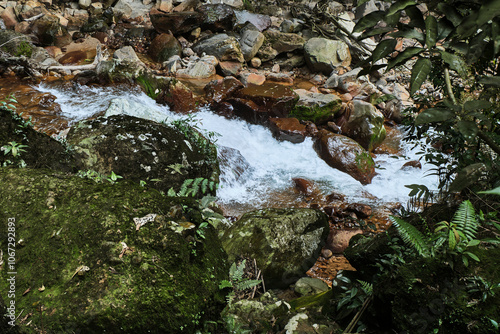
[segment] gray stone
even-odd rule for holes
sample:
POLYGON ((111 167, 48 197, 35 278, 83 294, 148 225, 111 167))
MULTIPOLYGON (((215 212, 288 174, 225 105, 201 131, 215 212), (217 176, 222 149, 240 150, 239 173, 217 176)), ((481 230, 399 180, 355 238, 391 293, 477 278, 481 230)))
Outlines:
POLYGON ((152 3, 145 5, 142 1, 126 0, 119 0, 113 8, 114 14, 120 14, 127 18, 135 18, 141 16, 146 16, 154 5, 152 3))
POLYGON ((217 59, 213 56, 205 56, 195 61, 191 62, 187 65, 187 68, 183 69, 177 70, 177 76, 185 78, 207 78, 212 76, 216 74, 215 66, 218 64, 217 59))
POLYGON ((195 52, 201 55, 203 53, 217 57, 219 61, 236 60, 240 62, 244 62, 244 58, 241 49, 240 45, 236 39, 236 38, 228 36, 227 34, 216 34, 200 41, 193 45, 192 48, 195 52))
POLYGON ((235 10, 236 18, 236 25, 240 26, 244 25, 248 22, 252 23, 258 30, 262 32, 270 27, 272 22, 270 17, 266 15, 259 14, 255 14, 245 10, 241 11, 235 10))
POLYGON ((323 281, 321 279, 309 277, 301 277, 295 284, 294 291, 301 295, 301 296, 317 294, 329 290, 329 286, 323 281))
POLYGON ((92 2, 91 0, 79 0, 78 3, 79 7, 83 9, 88 9, 90 6, 92 2))
POLYGON ((351 61, 351 57, 348 45, 342 41, 336 41, 323 38, 311 38, 304 44, 305 58, 306 62, 312 71, 318 72, 322 72, 326 74, 330 74, 332 70, 338 66, 349 66, 351 61))
POLYGON ((302 49, 305 43, 305 39, 301 36, 297 34, 293 33, 284 33, 279 31, 275 29, 272 29, 265 31, 266 44, 269 43, 278 53, 291 52, 298 49, 302 49))
POLYGON ((263 34, 255 28, 254 29, 248 28, 243 30, 240 40, 241 50, 243 54, 245 61, 251 60, 257 53, 263 43, 265 38, 263 34))
POLYGON ((159 111, 157 109, 151 108, 143 104, 136 102, 132 100, 121 98, 116 98, 111 100, 108 108, 105 112, 104 117, 110 117, 116 115, 126 115, 135 117, 154 121, 159 123, 163 121, 167 118, 166 114, 159 111))
POLYGON ((376 4, 376 0, 369 0, 361 5, 356 7, 355 15, 355 19, 358 20, 367 15, 371 13, 379 10, 379 9, 376 4))
POLYGON ((126 61, 136 62, 140 62, 140 60, 134 50, 133 47, 129 46, 124 46, 114 52, 113 57, 115 59, 126 61))
POLYGON ((228 254, 230 261, 234 261, 239 255, 248 256, 256 259, 258 267, 262 270, 265 281, 266 287, 273 288, 286 287, 304 275, 315 262, 319 254, 322 245, 325 241, 329 231, 329 227, 326 215, 317 210, 309 209, 266 209, 251 212, 246 214, 224 233, 222 240, 224 248, 228 254))

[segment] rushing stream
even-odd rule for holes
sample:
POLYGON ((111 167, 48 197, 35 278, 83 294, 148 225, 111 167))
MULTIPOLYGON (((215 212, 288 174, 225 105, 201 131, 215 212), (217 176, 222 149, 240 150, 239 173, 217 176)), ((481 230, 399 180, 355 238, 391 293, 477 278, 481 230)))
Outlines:
MULTIPOLYGON (((222 166, 223 179, 218 192, 219 200, 223 205, 248 209, 269 206, 293 206, 299 195, 294 191, 292 178, 300 177, 314 181, 325 194, 336 192, 346 195, 350 201, 373 202, 373 196, 384 202, 396 202, 405 203, 408 199, 409 189, 404 186, 410 184, 423 184, 432 189, 436 189, 437 181, 435 177, 425 177, 431 167, 423 164, 422 169, 412 168, 402 171, 401 166, 407 161, 417 159, 416 150, 412 150, 410 144, 403 144, 404 156, 377 155, 376 160, 378 174, 369 185, 364 186, 346 174, 328 166, 315 152, 310 138, 299 144, 276 141, 268 129, 259 125, 253 125, 238 119, 227 119, 212 113, 207 109, 196 114, 199 128, 221 134, 216 144, 237 149, 246 161, 246 171, 237 179, 233 176, 230 166, 222 166)), ((69 124, 76 121, 102 114, 112 99, 120 98, 139 103, 146 107, 152 108, 162 113, 170 120, 182 117, 173 113, 165 106, 161 106, 138 89, 134 89, 129 86, 107 87, 98 87, 53 85, 49 83, 33 87, 41 92, 49 93, 57 98, 53 101, 61 106, 58 117, 66 118, 69 124)))

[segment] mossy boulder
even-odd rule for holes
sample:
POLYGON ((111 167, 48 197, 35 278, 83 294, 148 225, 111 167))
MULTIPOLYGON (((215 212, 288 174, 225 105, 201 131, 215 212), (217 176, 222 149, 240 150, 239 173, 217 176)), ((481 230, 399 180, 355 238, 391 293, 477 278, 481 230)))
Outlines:
POLYGON ((144 65, 141 61, 131 61, 115 59, 99 62, 96 69, 98 81, 103 83, 134 82, 138 78, 145 75, 147 71, 144 65))
POLYGON ((224 233, 222 238, 223 246, 228 254, 230 262, 241 256, 246 256, 256 259, 257 265, 262 271, 266 287, 273 288, 279 288, 286 287, 296 281, 306 273, 315 262, 329 232, 329 227, 327 216, 322 212, 311 209, 265 209, 247 213, 224 233))
POLYGON ((332 94, 325 94, 309 92, 303 89, 297 89, 293 91, 299 95, 299 99, 290 115, 299 119, 300 120, 311 121, 317 124, 323 124, 331 120, 340 112, 342 105, 340 98, 336 95, 332 94))
POLYGON ((0 166, 5 165, 11 165, 17 167, 25 166, 35 168, 49 168, 62 171, 74 171, 75 165, 75 161, 69 148, 45 134, 34 130, 29 121, 24 119, 18 115, 16 111, 12 111, 5 107, 0 107, 0 147, 4 147, 0 155, 0 166), (14 154, 12 147, 17 147, 14 154), (9 152, 5 152, 8 148, 9 152))
POLYGON ((77 166, 81 170, 94 170, 102 174, 108 175, 112 172, 134 182, 147 181, 148 185, 166 192, 172 187, 177 193, 186 179, 204 178, 216 183, 218 182, 219 169, 216 150, 214 146, 200 134, 186 124, 183 129, 185 133, 173 127, 147 120, 125 115, 119 115, 105 118, 83 121, 75 124, 68 133, 67 140, 81 156, 77 166))
POLYGON ((32 52, 34 47, 29 37, 20 33, 15 32, 10 30, 0 30, 0 45, 2 45, 1 50, 6 52, 14 56, 22 56, 31 57, 32 52))
POLYGON ((8 277, 15 274, 15 298, 10 298, 6 292, 1 294, 0 306, 10 305, 11 300, 15 300, 16 316, 23 310, 22 316, 16 320, 17 328, 24 333, 38 333, 42 330, 51 333, 193 333, 207 320, 217 320, 225 298, 220 293, 218 282, 227 278, 228 268, 225 254, 212 226, 200 226, 202 217, 193 199, 164 197, 155 189, 146 190, 138 185, 122 181, 114 184, 100 183, 61 173, 42 170, 0 168, 0 220, 0 246, 5 255, 9 254, 7 248, 8 221, 15 227, 15 263, 10 263, 6 255, 0 271, 0 291, 9 291, 8 277), (198 237, 200 230, 205 239, 198 237))
POLYGON ((369 151, 372 151, 383 142, 386 136, 386 131, 384 125, 384 115, 379 111, 370 103, 358 100, 355 100, 349 103, 346 111, 337 123, 342 129, 343 134, 355 140, 364 148, 369 151))

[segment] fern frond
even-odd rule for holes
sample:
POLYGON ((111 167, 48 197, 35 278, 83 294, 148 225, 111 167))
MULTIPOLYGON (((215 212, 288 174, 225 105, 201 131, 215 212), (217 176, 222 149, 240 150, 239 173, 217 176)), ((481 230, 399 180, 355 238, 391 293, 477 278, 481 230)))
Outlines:
POLYGON ((227 280, 222 280, 219 285, 219 289, 221 289, 221 290, 225 288, 231 287, 232 289, 233 285, 232 282, 231 282, 227 280))
POLYGON ((246 266, 246 260, 244 260, 238 265, 235 263, 232 264, 230 268, 229 276, 232 282, 238 282, 242 280, 244 272, 244 270, 246 266))
POLYGON ((248 279, 237 283, 235 287, 237 289, 235 290, 241 291, 249 289, 254 287, 260 284, 261 282, 261 280, 248 280, 248 279))
POLYGON ((470 201, 466 200, 461 203, 453 218, 453 222, 456 226, 458 231, 463 233, 466 239, 465 242, 468 242, 474 239, 479 225, 476 216, 474 208, 470 201))
POLYGON ((404 242, 410 245, 417 250, 418 254, 424 257, 429 257, 429 245, 424 235, 419 231, 412 225, 405 221, 400 218, 393 216, 389 216, 390 220, 395 227, 396 227, 404 242))
POLYGON ((365 292, 366 294, 371 295, 373 291, 373 284, 362 280, 356 280, 361 284, 362 288, 365 292))

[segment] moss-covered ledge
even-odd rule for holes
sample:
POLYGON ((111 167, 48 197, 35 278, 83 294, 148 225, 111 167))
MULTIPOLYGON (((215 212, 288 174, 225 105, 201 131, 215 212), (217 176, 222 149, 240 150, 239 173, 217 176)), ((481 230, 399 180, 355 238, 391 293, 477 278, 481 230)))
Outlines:
MULTIPOLYGON (((16 251, 15 255, 16 287, 15 291, 16 317, 22 309, 23 313, 16 322, 22 333, 38 333, 42 329, 48 332, 121 333, 155 333, 194 332, 194 328, 201 326, 204 319, 217 319, 224 301, 217 284, 227 277, 226 255, 214 230, 209 226, 203 229, 205 239, 196 238, 201 216, 193 199, 164 197, 154 189, 147 190, 124 180, 114 184, 97 184, 92 181, 47 170, 0 168, 0 246, 4 255, 0 273, 0 292, 8 291, 7 243, 8 221, 15 221, 16 251), (134 218, 143 218, 144 225, 137 230, 134 218), (88 267, 88 271, 82 270, 80 275, 76 270, 82 266, 88 267), (148 222, 149 214, 157 215, 148 222)), ((11 303, 6 293, 1 293, 0 304, 11 303)))

